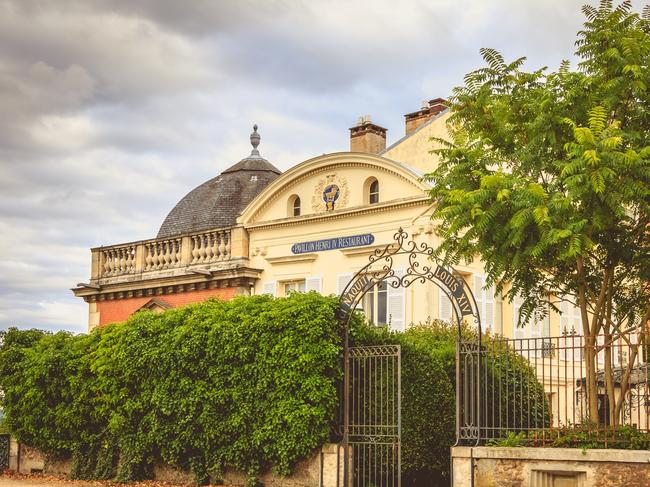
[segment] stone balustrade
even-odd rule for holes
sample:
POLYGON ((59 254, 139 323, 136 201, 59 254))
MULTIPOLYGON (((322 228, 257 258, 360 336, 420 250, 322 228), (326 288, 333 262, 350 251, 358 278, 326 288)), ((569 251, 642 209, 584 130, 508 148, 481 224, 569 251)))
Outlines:
POLYGON ((232 258, 248 256, 247 238, 243 227, 216 229, 203 232, 162 239, 154 239, 138 242, 96 248, 92 249, 93 261, 91 279, 107 278, 174 269, 197 265, 212 264, 231 260, 232 258))

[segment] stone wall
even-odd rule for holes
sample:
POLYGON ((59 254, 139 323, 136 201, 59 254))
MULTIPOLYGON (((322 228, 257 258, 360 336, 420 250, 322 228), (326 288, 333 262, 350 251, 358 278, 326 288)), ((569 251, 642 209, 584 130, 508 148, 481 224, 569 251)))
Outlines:
POLYGON ((456 447, 452 449, 453 471, 453 487, 641 487, 650 486, 650 451, 626 450, 592 450, 548 448, 456 447))
MULTIPOLYGON (((336 444, 326 444, 321 450, 310 457, 298 463, 290 477, 280 477, 269 472, 263 474, 260 478, 265 487, 337 487, 337 465, 342 477, 343 465, 343 455, 336 444)), ((9 467, 13 470, 18 470, 22 473, 31 473, 35 471, 42 471, 48 475, 64 478, 69 475, 71 464, 70 460, 53 461, 45 458, 38 450, 20 445, 20 464, 18 464, 16 456, 12 456, 13 462, 9 467)), ((154 468, 154 479, 171 483, 188 484, 192 483, 192 476, 187 472, 179 470, 165 464, 157 464, 154 468)), ((246 475, 233 471, 227 471, 222 479, 225 484, 246 485, 246 475)), ((17 453, 18 445, 14 441, 12 448, 17 453)))
POLYGON ((26 473, 24 474, 43 472, 45 464, 44 458, 40 451, 34 448, 21 444, 17 444, 17 470, 21 473, 26 473))

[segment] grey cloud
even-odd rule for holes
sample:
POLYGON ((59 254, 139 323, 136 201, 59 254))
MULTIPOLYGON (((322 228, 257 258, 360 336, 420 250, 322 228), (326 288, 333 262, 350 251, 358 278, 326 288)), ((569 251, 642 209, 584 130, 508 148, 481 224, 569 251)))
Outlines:
POLYGON ((389 143, 403 135, 403 114, 418 108, 422 99, 447 95, 468 71, 481 65, 478 49, 485 46, 500 48, 508 58, 528 54, 531 66, 554 65, 572 53, 575 33, 583 21, 579 9, 584 0, 494 1, 417 0, 409 1, 228 1, 196 0, 190 3, 173 0, 0 0, 0 276, 0 328, 15 324, 84 331, 88 308, 67 289, 89 277, 90 247, 153 237, 166 214, 186 192, 244 157, 250 150, 248 135, 254 122, 260 124, 262 154, 283 169, 321 153, 348 149, 348 128, 364 113, 389 129, 389 143))

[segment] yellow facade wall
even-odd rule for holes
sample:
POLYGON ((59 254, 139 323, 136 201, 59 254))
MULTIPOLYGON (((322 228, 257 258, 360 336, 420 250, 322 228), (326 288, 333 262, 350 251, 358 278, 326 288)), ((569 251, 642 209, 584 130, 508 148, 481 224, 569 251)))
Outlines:
POLYGON ((446 111, 426 123, 409 136, 404 138, 386 149, 381 155, 387 158, 404 163, 425 173, 431 172, 437 167, 439 160, 438 156, 430 153, 436 144, 430 139, 435 138, 449 139, 446 124, 451 112, 446 111))

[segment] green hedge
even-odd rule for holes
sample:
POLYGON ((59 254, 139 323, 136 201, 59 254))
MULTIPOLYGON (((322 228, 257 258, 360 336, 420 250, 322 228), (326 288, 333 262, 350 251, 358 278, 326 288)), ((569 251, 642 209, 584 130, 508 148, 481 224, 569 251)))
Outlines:
MULTIPOLYGON (((400 343, 402 352, 402 468, 404 485, 417 486, 448 485, 450 468, 450 448, 455 442, 455 354, 458 332, 457 327, 439 320, 410 327, 404 333, 390 333, 386 329, 361 327, 354 331, 354 342, 360 344, 400 343)), ((513 414, 512 409, 518 405, 519 395, 529 396, 533 399, 530 412, 531 418, 537 417, 540 424, 548 424, 548 407, 543 389, 529 363, 518 354, 496 343, 490 347, 500 359, 488 363, 486 374, 487 384, 501 380, 505 390, 506 382, 511 393, 501 398, 503 415, 513 414)), ((473 331, 467 326, 460 330, 465 339, 474 337, 473 331)), ((487 342, 491 338, 486 336, 482 339, 487 342)))
POLYGON ((341 333, 334 317, 337 301, 311 293, 278 300, 263 296, 240 298, 227 302, 211 301, 157 314, 149 312, 137 313, 125 323, 106 326, 87 335, 10 330, 2 333, 0 356, 0 386, 5 393, 3 404, 8 427, 22 441, 55 456, 73 458, 73 478, 114 478, 124 481, 151 477, 153 463, 158 459, 192 472, 198 483, 205 483, 211 474, 217 477, 228 466, 248 473, 252 479, 263 470, 272 467, 280 474, 287 474, 293 464, 327 441, 337 409, 337 385, 340 380, 341 333))
MULTIPOLYGON (((56 457, 73 457, 72 478, 134 480, 152 477, 152 466, 158 459, 193 473, 197 482, 204 483, 229 467, 249 473, 251 483, 261 471, 271 468, 286 475, 296 461, 306 457, 328 440, 338 409, 337 389, 341 382, 341 330, 335 319, 337 299, 309 293, 278 299, 262 296, 236 299, 228 302, 212 301, 159 313, 139 312, 125 323, 106 326, 86 335, 10 330, 0 333, 0 387, 4 392, 5 425, 22 441, 56 457)), ((455 419, 455 328, 439 321, 410 328, 404 333, 389 333, 385 329, 365 327, 357 316, 352 321, 351 335, 353 344, 400 343, 402 350, 402 461, 404 485, 430 485, 448 480, 450 447, 454 443, 455 419)), ((543 394, 528 365, 511 352, 512 358, 504 363, 521 373, 505 375, 523 378, 539 394, 543 394)))

